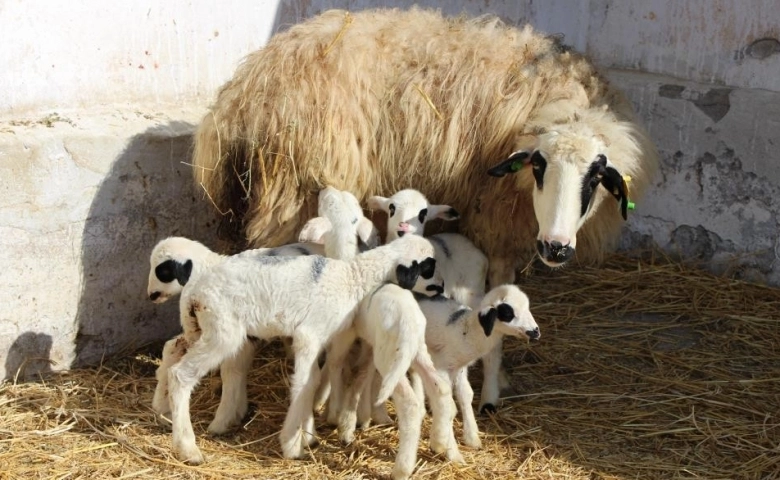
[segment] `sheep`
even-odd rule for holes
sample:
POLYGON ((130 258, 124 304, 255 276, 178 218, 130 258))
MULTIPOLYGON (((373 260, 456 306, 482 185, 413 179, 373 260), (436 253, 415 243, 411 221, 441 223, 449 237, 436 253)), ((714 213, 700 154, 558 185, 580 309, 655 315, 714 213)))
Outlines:
POLYGON ((540 338, 540 331, 529 309, 529 298, 515 285, 503 285, 491 289, 482 300, 477 310, 440 296, 434 297, 417 296, 418 303, 427 321, 425 335, 426 344, 436 369, 452 382, 455 394, 460 406, 463 423, 464 444, 474 448, 482 447, 472 406, 473 391, 468 381, 467 372, 468 366, 500 344, 503 336, 508 335, 535 341, 540 338))
POLYGON ((426 319, 419 307, 412 292, 393 284, 385 284, 375 290, 361 302, 354 324, 356 335, 368 346, 363 353, 360 372, 351 388, 339 419, 339 436, 343 443, 353 442, 358 400, 362 400, 361 394, 370 397, 370 388, 374 370, 378 370, 383 378, 375 404, 382 404, 392 395, 398 419, 399 445, 392 475, 394 479, 409 478, 415 465, 422 419, 425 413, 424 399, 418 397, 405 375, 411 367, 421 378, 433 412, 433 425, 431 429, 431 448, 438 453, 446 453, 449 460, 459 463, 465 463, 454 439, 452 423, 456 412, 451 389, 447 381, 435 369, 425 343, 426 319))
POLYGON ((182 323, 194 323, 202 333, 177 363, 169 368, 168 378, 172 425, 172 445, 177 458, 196 465, 204 460, 196 444, 189 413, 189 399, 192 389, 204 375, 238 353, 247 337, 268 338, 280 336, 292 336, 295 355, 295 367, 291 382, 290 406, 280 434, 283 457, 299 458, 313 439, 313 399, 319 376, 317 359, 322 350, 334 336, 350 328, 357 306, 364 296, 384 282, 392 279, 396 273, 420 263, 433 261, 434 249, 428 240, 415 236, 411 236, 360 254, 348 262, 316 256, 300 257, 262 257, 254 259, 231 257, 206 272, 192 288, 182 293, 182 323))
MULTIPOLYGON (((213 251, 199 242, 182 237, 169 237, 157 243, 150 256, 150 270, 147 289, 149 299, 156 303, 162 303, 178 295, 195 283, 207 271, 228 258, 213 251)), ((251 342, 246 342, 239 355, 228 359, 219 367, 222 381, 222 394, 215 418, 209 426, 208 431, 214 434, 224 433, 245 415, 248 408, 246 389, 246 374, 250 367, 253 359, 254 347, 251 342)), ((168 371, 171 365, 179 361, 189 347, 197 338, 199 332, 189 324, 184 324, 183 333, 166 342, 162 351, 162 360, 155 373, 157 382, 152 401, 152 409, 159 414, 166 415, 171 412, 168 397, 168 371)), ((236 255, 248 258, 267 256, 291 256, 321 254, 325 251, 322 245, 311 243, 298 243, 275 248, 264 248, 245 251, 236 255)))
POLYGON ((650 183, 659 161, 656 148, 635 118, 631 103, 597 71, 591 61, 530 27, 507 26, 494 16, 444 18, 440 12, 416 8, 363 10, 359 12, 327 11, 273 36, 264 47, 246 56, 232 78, 220 88, 215 101, 200 123, 194 139, 193 170, 195 180, 222 211, 239 212, 245 238, 253 245, 288 243, 308 217, 320 184, 351 191, 361 202, 373 195, 388 195, 402 185, 417 188, 435 203, 447 197, 461 214, 460 231, 489 256, 489 286, 514 282, 515 270, 538 254, 544 263, 556 268, 575 257, 582 263, 598 262, 616 243, 629 198, 635 203, 650 183), (630 194, 622 179, 632 177, 630 194))
MULTIPOLYGON (((484 295, 488 263, 486 256, 469 240, 462 235, 451 233, 442 233, 426 237, 433 242, 436 251, 437 267, 445 283, 445 294, 456 301, 473 308, 477 308, 481 299, 484 295)), ((426 222, 434 217, 449 221, 458 219, 460 215, 455 209, 448 205, 431 205, 422 193, 413 189, 404 189, 394 194, 389 198, 378 196, 371 196, 367 202, 369 207, 383 211, 387 214, 387 232, 386 241, 391 241, 407 233, 423 235, 426 222)), ((480 399, 480 412, 493 410, 498 403, 501 389, 507 387, 509 383, 501 366, 502 356, 502 345, 500 341, 482 360, 483 366, 483 381, 480 399)))

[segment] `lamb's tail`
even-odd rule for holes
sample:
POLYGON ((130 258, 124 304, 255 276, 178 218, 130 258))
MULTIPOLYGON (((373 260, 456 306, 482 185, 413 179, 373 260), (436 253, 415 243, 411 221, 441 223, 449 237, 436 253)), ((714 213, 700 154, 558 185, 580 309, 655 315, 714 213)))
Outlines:
POLYGON ((422 323, 422 329, 418 328, 417 322, 413 321, 409 312, 402 312, 393 329, 386 331, 387 334, 380 345, 375 345, 374 350, 375 359, 383 359, 390 364, 382 381, 375 405, 381 405, 390 397, 403 376, 407 373, 418 354, 419 339, 424 335, 424 323, 422 323))

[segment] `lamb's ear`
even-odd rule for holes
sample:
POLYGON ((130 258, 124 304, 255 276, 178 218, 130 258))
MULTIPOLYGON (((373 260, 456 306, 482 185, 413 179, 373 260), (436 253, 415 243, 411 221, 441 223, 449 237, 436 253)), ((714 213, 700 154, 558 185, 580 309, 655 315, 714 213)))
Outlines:
POLYGON ((523 150, 512 153, 512 154, 505 160, 491 168, 487 171, 488 175, 496 177, 502 177, 509 173, 515 173, 521 170, 526 165, 530 164, 531 152, 523 150))
POLYGON ((406 267, 405 265, 399 264, 396 268, 396 276, 398 284, 400 287, 411 291, 415 285, 420 274, 420 266, 417 261, 413 261, 411 267, 406 267))
POLYGON ((367 204, 370 209, 375 210, 382 210, 388 212, 389 209, 390 199, 380 196, 372 196, 367 199, 367 204))
POLYGON ((491 334, 498 314, 496 308, 491 308, 485 313, 479 312, 478 316, 479 322, 483 329, 486 336, 488 338, 491 334))
POLYGON ((451 221, 459 219, 460 215, 458 211, 452 207, 448 205, 429 205, 428 210, 429 218, 438 218, 447 221, 451 221))
POLYGON ((376 248, 379 244, 379 232, 371 220, 364 217, 358 220, 357 233, 359 238, 368 249, 376 248))
POLYGON ((190 279, 190 275, 192 274, 192 260, 188 260, 182 264, 178 262, 173 262, 176 266, 175 272, 176 274, 176 278, 182 286, 187 285, 187 283, 190 279))
MULTIPOLYGON (((627 218, 628 198, 627 191, 627 186, 623 177, 618 170, 607 163, 604 169, 601 183, 615 198, 620 204, 621 215, 625 221, 627 218)), ((598 156, 603 158, 603 155, 598 156)))
POLYGON ((305 224, 300 233, 298 239, 299 242, 309 242, 313 243, 324 244, 325 235, 332 227, 330 220, 324 217, 314 217, 305 224))

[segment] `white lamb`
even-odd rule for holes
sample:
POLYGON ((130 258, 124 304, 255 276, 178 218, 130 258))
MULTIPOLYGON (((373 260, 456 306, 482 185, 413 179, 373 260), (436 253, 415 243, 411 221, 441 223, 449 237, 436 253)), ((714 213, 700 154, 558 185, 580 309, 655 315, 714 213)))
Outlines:
MULTIPOLYGON (((442 233, 426 237, 433 242, 436 249, 437 268, 445 281, 445 295, 464 305, 477 308, 481 299, 484 295, 488 265, 488 259, 469 239, 462 235, 453 233, 442 233)), ((369 197, 368 204, 371 208, 383 210, 388 216, 386 241, 390 242, 407 233, 423 235, 426 222, 434 217, 448 221, 459 219, 460 215, 455 209, 448 205, 431 204, 423 194, 414 189, 405 189, 397 192, 389 198, 378 196, 369 197)), ((501 367, 502 357, 502 344, 498 343, 493 350, 489 352, 482 358, 483 368, 483 382, 480 399, 480 411, 494 411, 499 399, 501 389, 510 385, 501 367)), ((374 410, 373 416, 382 414, 374 410)))
POLYGON ((376 404, 383 404, 392 395, 398 420, 399 444, 392 477, 396 479, 404 479, 410 476, 415 465, 422 421, 425 413, 424 398, 418 397, 405 375, 412 367, 422 380, 423 387, 431 406, 433 420, 430 444, 433 451, 446 454, 449 460, 459 463, 464 463, 454 438, 452 422, 456 413, 456 409, 448 379, 437 372, 426 347, 425 338, 426 320, 412 292, 393 284, 387 284, 378 288, 362 301, 354 325, 356 335, 368 346, 362 351, 360 372, 349 391, 339 419, 339 436, 343 442, 350 443, 354 438, 358 403, 362 395, 370 397, 372 376, 375 370, 383 376, 377 399, 367 399, 376 404))
POLYGON ((438 371, 448 376, 454 387, 454 392, 460 406, 463 421, 464 443, 470 447, 479 448, 481 444, 472 406, 473 392, 468 380, 467 367, 500 344, 504 335, 514 336, 534 341, 540 338, 539 328, 530 312, 528 297, 515 285, 503 285, 492 289, 486 294, 480 303, 479 310, 474 310, 455 301, 440 296, 432 297, 417 296, 418 303, 427 320, 425 336, 428 350, 438 371))
POLYGON ((169 392, 172 411, 172 444, 178 459, 192 463, 200 463, 204 459, 196 444, 189 414, 189 400, 192 389, 204 375, 238 353, 248 336, 264 339, 280 336, 292 336, 295 355, 295 372, 291 379, 291 402, 280 436, 284 458, 297 458, 301 456, 313 430, 313 400, 319 377, 317 358, 329 341, 337 334, 351 327, 356 310, 363 297, 384 282, 392 280, 398 267, 411 268, 414 262, 420 263, 433 258, 434 250, 429 241, 416 236, 411 236, 363 253, 348 262, 316 256, 304 257, 264 257, 253 259, 231 257, 204 274, 201 279, 182 295, 182 324, 193 323, 200 328, 201 334, 184 355, 169 371, 169 392))
MULTIPOLYGON (((159 242, 154 248, 150 258, 151 265, 147 290, 150 299, 156 303, 162 303, 190 288, 203 274, 229 257, 218 254, 199 242, 181 237, 169 237, 159 242)), ((222 383, 222 393, 219 406, 213 422, 209 426, 209 432, 216 434, 224 433, 244 416, 248 408, 246 389, 246 376, 254 356, 254 344, 250 341, 246 341, 239 354, 226 360, 220 367, 222 383)), ((162 416, 170 413, 168 394, 168 368, 180 360, 192 342, 198 338, 199 331, 195 325, 184 324, 183 333, 166 342, 163 348, 161 363, 156 371, 157 384, 152 401, 152 408, 162 416)), ((236 254, 246 258, 269 256, 298 256, 324 253, 323 245, 311 243, 298 243, 275 248, 254 249, 236 254)))

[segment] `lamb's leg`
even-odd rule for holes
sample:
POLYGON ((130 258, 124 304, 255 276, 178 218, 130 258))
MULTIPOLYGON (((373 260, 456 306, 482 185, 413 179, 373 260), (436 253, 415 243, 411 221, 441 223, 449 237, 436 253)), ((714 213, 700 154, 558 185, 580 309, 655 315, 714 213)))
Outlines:
POLYGON ((370 393, 369 398, 371 406, 371 418, 375 425, 386 425, 394 423, 387 411, 385 403, 378 405, 374 404, 381 387, 382 375, 377 375, 375 370, 370 385, 370 393))
POLYGON ((482 357, 483 371, 483 382, 480 399, 480 413, 491 412, 495 412, 499 403, 501 366, 503 347, 503 342, 498 342, 486 355, 482 357))
POLYGON ((481 448, 481 442, 475 417, 472 405, 473 397, 473 390, 468 380, 466 368, 462 368, 454 375, 454 390, 460 406, 463 425, 464 443, 468 446, 475 448, 481 448))
POLYGON ((201 378, 218 366, 238 349, 240 345, 230 346, 213 338, 210 342, 208 338, 201 337, 198 341, 193 344, 179 362, 171 367, 168 372, 169 392, 171 405, 172 433, 172 445, 176 457, 185 462, 192 464, 200 464, 205 459, 196 444, 189 411, 191 392, 201 378))
POLYGON ((152 402, 152 407, 154 411, 161 415, 169 415, 171 411, 168 390, 168 373, 171 366, 179 362, 182 357, 186 352, 189 345, 183 335, 179 335, 165 343, 162 352, 161 364, 157 369, 155 374, 157 382, 152 402))
POLYGON ((320 368, 320 381, 315 396, 314 410, 317 411, 325 408, 330 394, 331 387, 329 377, 329 371, 327 365, 327 358, 322 368, 320 368))
POLYGON ((339 418, 338 430, 340 440, 345 444, 350 444, 354 439, 354 433, 357 422, 357 411, 359 406, 365 399, 366 396, 370 402, 372 396, 370 388, 371 382, 375 368, 372 359, 370 346, 363 349, 359 358, 359 369, 353 382, 345 396, 339 418), (362 354, 367 351, 367 355, 362 354))
POLYGON ((355 339, 354 331, 350 329, 337 335, 332 341, 328 351, 326 365, 328 369, 328 376, 331 385, 331 389, 327 411, 327 422, 331 425, 338 425, 340 412, 343 404, 344 389, 343 382, 344 362, 355 339))
POLYGON ((319 379, 317 361, 319 340, 310 340, 299 336, 294 340, 295 360, 295 370, 291 380, 291 386, 290 405, 280 435, 280 439, 284 458, 292 459, 299 458, 303 455, 303 445, 308 444, 314 432, 302 432, 302 428, 307 428, 311 424, 309 417, 313 415, 313 406, 315 390, 319 379))
POLYGON ((247 339, 235 357, 230 357, 224 361, 220 367, 220 372, 222 381, 221 396, 220 402, 214 418, 208 428, 208 432, 212 434, 223 434, 240 422, 248 410, 247 391, 247 375, 252 366, 255 350, 253 343, 247 339))
POLYGON ((458 448, 453 429, 453 423, 456 413, 456 408, 452 393, 449 377, 446 372, 437 372, 426 350, 422 347, 414 363, 414 368, 420 377, 431 407, 432 421, 430 433, 430 445, 432 450, 437 453, 446 453, 447 459, 455 463, 464 464, 465 462, 458 448))
POLYGON ((396 409, 399 434, 399 444, 395 462, 392 472, 392 479, 409 479, 416 463, 422 421, 425 413, 424 406, 422 405, 406 377, 402 377, 395 389, 392 396, 396 409))

